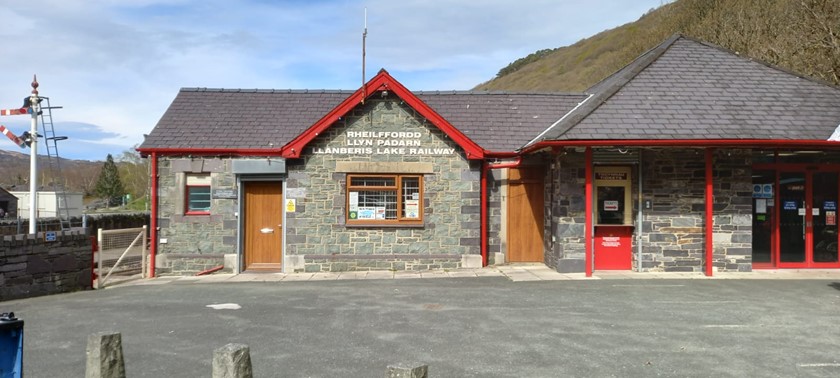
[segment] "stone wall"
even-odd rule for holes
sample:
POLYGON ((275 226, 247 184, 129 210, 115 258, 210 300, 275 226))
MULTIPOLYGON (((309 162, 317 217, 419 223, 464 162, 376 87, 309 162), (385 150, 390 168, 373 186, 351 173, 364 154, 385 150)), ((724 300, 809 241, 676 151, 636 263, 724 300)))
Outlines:
POLYGON ((183 157, 161 157, 158 162, 159 184, 160 188, 158 205, 159 213, 158 226, 160 230, 158 236, 160 240, 156 262, 156 274, 190 274, 224 264, 224 254, 235 254, 237 249, 237 221, 238 201, 234 198, 212 198, 210 215, 184 215, 184 194, 186 173, 210 173, 212 190, 237 190, 235 176, 231 170, 232 158, 204 157, 187 158, 183 157))
MULTIPOLYGON (((642 262, 644 271, 666 271, 703 272, 705 264, 705 166, 704 150, 664 150, 644 151, 644 169, 643 197, 652 202, 652 209, 644 211, 642 241, 643 249, 642 262)), ((713 266, 722 271, 749 271, 751 267, 751 163, 749 151, 739 150, 716 151, 713 171, 714 193, 714 255, 713 266)))
POLYGON ((287 190, 305 191, 305 197, 297 199, 296 213, 287 213, 286 232, 287 257, 303 256, 305 271, 332 271, 389 269, 395 270, 412 269, 459 268, 463 255, 480 255, 480 162, 468 162, 462 149, 438 129, 409 107, 398 100, 376 99, 359 106, 312 142, 299 160, 287 162, 288 175, 287 190), (386 163, 398 167, 400 163, 430 163, 433 171, 423 175, 424 194, 423 203, 424 224, 420 226, 383 227, 379 226, 362 227, 346 224, 346 172, 336 172, 337 162, 386 163), (348 147, 347 132, 419 132, 422 148, 453 149, 452 154, 407 154, 342 153, 340 149, 348 147))
MULTIPOLYGON (((705 262, 705 168, 704 151, 700 149, 657 149, 642 151, 643 199, 651 202, 652 207, 643 211, 641 240, 642 246, 642 271, 703 272, 705 262)), ((718 271, 751 271, 751 156, 749 150, 722 150, 716 152, 713 172, 714 188, 714 265, 718 271)), ((583 153, 568 150, 554 158, 547 182, 551 183, 546 190, 554 197, 550 201, 550 230, 547 242, 552 246, 546 253, 546 264, 561 272, 585 272, 585 170, 583 153)), ((638 174, 634 167, 632 189, 634 226, 637 223, 637 203, 638 174)), ((637 239, 633 237, 633 269, 638 270, 637 255, 637 239)))
POLYGON ((61 293, 87 289, 91 289, 92 255, 91 239, 81 231, 57 232, 57 241, 47 243, 44 239, 44 234, 5 236, 0 241, 0 301, 61 293))
POLYGON ((545 260, 547 265, 562 273, 585 272, 585 161, 583 153, 578 153, 567 149, 566 153, 555 155, 552 161, 546 182, 548 187, 547 196, 551 204, 546 212, 550 217, 550 231, 545 234, 548 239, 547 244, 551 248, 545 252, 545 260))

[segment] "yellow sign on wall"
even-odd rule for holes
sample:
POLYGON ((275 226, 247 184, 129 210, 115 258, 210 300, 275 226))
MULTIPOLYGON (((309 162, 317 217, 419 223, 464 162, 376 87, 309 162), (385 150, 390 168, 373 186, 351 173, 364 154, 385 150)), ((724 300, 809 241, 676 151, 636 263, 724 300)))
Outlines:
POLYGON ((294 199, 286 199, 285 208, 287 213, 294 213, 296 210, 296 200, 294 199))

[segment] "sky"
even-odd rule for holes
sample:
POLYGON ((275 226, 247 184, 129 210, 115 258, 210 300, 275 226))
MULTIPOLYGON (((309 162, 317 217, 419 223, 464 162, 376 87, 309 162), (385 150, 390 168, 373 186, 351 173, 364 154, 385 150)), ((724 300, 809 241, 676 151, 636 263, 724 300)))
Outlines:
MULTIPOLYGON (((44 0, 36 2, 6 1, 0 9, 0 40, 5 41, 0 64, 0 109, 19 108, 30 93, 33 75, 37 75, 40 95, 49 97, 52 113, 55 135, 69 138, 58 143, 58 154, 64 158, 103 161, 108 153, 117 156, 142 143, 182 87, 285 89, 358 89, 362 82, 362 36, 367 8, 366 80, 383 68, 411 90, 467 90, 493 78, 506 65, 537 50, 570 45, 582 39, 640 18, 644 13, 663 4, 664 0, 359 0, 44 0)), ((17 135, 30 128, 28 116, 3 116, 0 122, 17 135)), ((30 153, 1 136, 0 149, 30 153)))

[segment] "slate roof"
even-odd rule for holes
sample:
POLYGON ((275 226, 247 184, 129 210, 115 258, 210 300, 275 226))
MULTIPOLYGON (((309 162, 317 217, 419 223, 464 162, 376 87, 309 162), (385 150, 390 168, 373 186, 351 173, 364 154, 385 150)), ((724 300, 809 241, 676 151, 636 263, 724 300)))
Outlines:
MULTIPOLYGON (((184 88, 179 93, 153 130, 146 138, 140 149, 174 148, 179 149, 278 149, 306 130, 354 92, 350 91, 304 90, 260 90, 184 88)), ((415 95, 432 108, 452 125, 487 151, 513 151, 525 144, 585 98, 583 94, 540 94, 450 91, 446 92, 416 92, 415 95)))
POLYGON ((497 152, 513 151, 523 146, 572 109, 586 97, 582 94, 560 93, 530 93, 474 92, 416 92, 417 97, 427 104, 459 130, 486 150, 497 152))
POLYGON ((680 35, 675 35, 587 91, 593 96, 544 135, 544 140, 635 140, 700 139, 827 140, 840 123, 840 89, 740 56, 733 52, 680 35))

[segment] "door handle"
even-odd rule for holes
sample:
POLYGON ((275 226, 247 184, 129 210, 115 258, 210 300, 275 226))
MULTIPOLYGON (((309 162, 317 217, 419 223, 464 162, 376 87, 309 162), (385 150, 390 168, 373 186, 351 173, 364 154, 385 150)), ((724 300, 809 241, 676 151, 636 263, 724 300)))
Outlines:
POLYGON ((259 230, 261 231, 260 232, 264 234, 269 234, 274 233, 274 229, 272 228, 263 228, 259 230))

